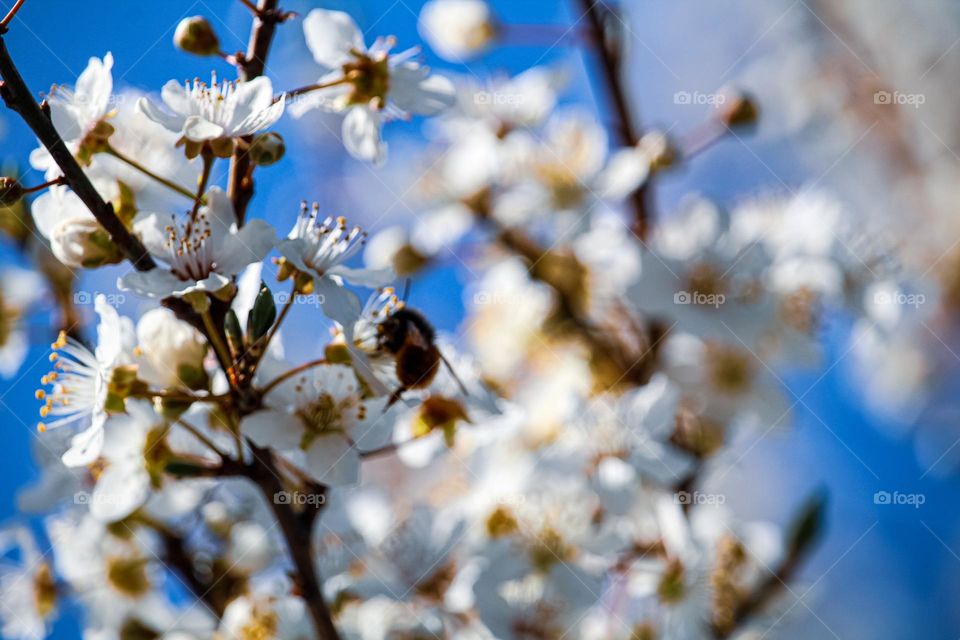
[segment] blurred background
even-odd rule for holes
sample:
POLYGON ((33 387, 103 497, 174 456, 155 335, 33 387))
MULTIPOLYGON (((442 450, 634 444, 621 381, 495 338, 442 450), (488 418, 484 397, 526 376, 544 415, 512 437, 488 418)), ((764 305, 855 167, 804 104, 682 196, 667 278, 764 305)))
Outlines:
MULTIPOLYGON (((700 99, 729 84, 750 91, 761 106, 761 123, 753 135, 730 135, 678 171, 662 175, 655 188, 657 215, 669 217, 685 194, 697 192, 728 208, 750 196, 793 193, 814 187, 832 192, 867 226, 886 227, 905 245, 904 258, 938 275, 960 239, 954 192, 960 152, 957 81, 960 70, 960 5, 944 0, 784 0, 688 1, 623 0, 622 14, 629 55, 627 83, 639 123, 676 134, 693 129, 710 107, 700 99)), ((822 328, 827 356, 815 372, 779 371, 793 407, 790 423, 741 448, 742 456, 710 480, 742 517, 782 521, 808 492, 823 487, 829 492, 829 519, 822 543, 791 588, 802 601, 791 610, 785 638, 895 638, 913 637, 952 638, 960 637, 960 612, 952 605, 960 594, 960 516, 957 508, 960 423, 952 403, 957 391, 955 337, 935 324, 926 338, 940 358, 922 403, 900 360, 877 358, 865 373, 852 322, 838 313, 822 328), (885 504, 882 492, 921 495, 921 505, 885 504)), ((232 67, 218 60, 194 58, 172 47, 173 30, 181 18, 198 14, 211 19, 227 52, 245 49, 251 14, 236 0, 125 2, 105 0, 29 0, 6 40, 28 84, 38 94, 56 83, 72 84, 91 56, 115 55, 114 83, 154 93, 168 80, 207 77, 213 67, 221 77, 233 78, 232 67)), ((317 116, 280 123, 289 150, 282 164, 261 172, 251 215, 274 221, 285 231, 301 200, 317 200, 324 211, 343 215, 373 231, 418 214, 409 186, 424 167, 417 154, 425 144, 420 122, 399 123, 386 129, 392 154, 379 172, 343 154, 336 122, 317 116)), ((563 67, 570 77, 562 102, 593 108, 603 122, 607 104, 595 65, 578 47, 578 3, 490 0, 502 22, 550 28, 516 29, 510 44, 466 65, 450 65, 424 47, 423 55, 435 68, 454 74, 514 73, 539 64, 563 67)), ((48 326, 38 317, 30 331, 35 345, 17 378, 0 382, 0 412, 5 429, 0 518, 18 519, 17 490, 37 476, 29 453, 35 442, 36 403, 32 394, 47 367, 48 326)), ((281 7, 302 14, 317 6, 350 12, 369 36, 396 34, 401 49, 421 43, 417 30, 419 0, 328 1, 286 0, 281 7)), ((442 330, 455 333, 463 313, 462 289, 471 279, 460 258, 449 254, 414 283, 412 299, 442 330)), ((267 70, 277 89, 301 86, 317 79, 296 19, 281 27, 267 70)), ((25 162, 36 141, 18 118, 0 111, 2 160, 25 162)), ((298 309, 285 330, 288 346, 305 355, 321 348, 316 318, 298 309)), ((80 288, 91 293, 77 304, 87 317, 93 317, 92 292, 114 293, 118 267, 98 271, 80 288)), ((58 623, 54 638, 77 638, 76 625, 68 615, 58 623)), ((130 309, 142 301, 122 297, 116 301, 130 309)))

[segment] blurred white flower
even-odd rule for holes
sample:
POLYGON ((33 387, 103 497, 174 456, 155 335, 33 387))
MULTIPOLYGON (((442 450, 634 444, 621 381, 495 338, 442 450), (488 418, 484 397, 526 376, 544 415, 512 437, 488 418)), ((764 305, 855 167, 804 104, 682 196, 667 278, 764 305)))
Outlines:
POLYGON ((444 77, 430 74, 429 69, 412 60, 418 51, 413 48, 391 56, 394 39, 379 39, 368 49, 364 43, 363 34, 347 13, 314 8, 304 19, 304 28, 307 44, 324 74, 317 83, 320 87, 291 101, 291 113, 301 115, 314 107, 345 114, 342 130, 345 147, 350 154, 359 159, 381 164, 386 160, 386 145, 381 139, 381 124, 384 119, 403 118, 409 114, 432 115, 453 103, 453 84, 444 77))
POLYGON ((440 56, 448 60, 458 62, 482 52, 495 36, 496 29, 492 17, 490 8, 485 0, 431 0, 422 7, 419 19, 419 30, 421 35, 440 56))

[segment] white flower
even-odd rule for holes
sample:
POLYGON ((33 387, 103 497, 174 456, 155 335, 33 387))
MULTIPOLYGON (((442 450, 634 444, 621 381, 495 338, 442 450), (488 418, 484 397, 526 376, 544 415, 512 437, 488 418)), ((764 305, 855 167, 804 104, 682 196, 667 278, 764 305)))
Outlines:
POLYGON ((0 280, 3 284, 0 294, 0 376, 7 378, 13 377, 21 367, 29 348, 29 339, 22 320, 29 307, 44 295, 45 287, 42 279, 37 273, 13 267, 0 270, 0 280))
POLYGON ((90 268, 117 261, 122 256, 109 235, 75 193, 65 186, 53 186, 31 203, 31 211, 38 231, 49 240, 53 254, 65 265, 74 268, 90 268))
POLYGON ((44 560, 30 531, 22 527, 16 527, 0 532, 0 550, 6 555, 13 547, 19 551, 19 560, 15 565, 6 560, 0 566, 0 597, 4 605, 0 608, 0 629, 4 638, 20 640, 41 640, 47 637, 49 623, 53 617, 57 601, 57 588, 50 564, 44 560))
POLYGON ((394 278, 393 270, 388 268, 379 270, 351 269, 343 264, 359 251, 366 239, 366 234, 358 227, 348 228, 345 219, 328 217, 321 222, 318 216, 318 204, 309 209, 304 202, 299 216, 287 239, 280 241, 277 247, 279 252, 298 270, 313 277, 315 293, 321 298, 324 310, 328 317, 336 319, 349 312, 357 313, 358 309, 356 297, 348 294, 343 288, 343 280, 352 284, 369 287, 380 287, 394 278))
POLYGON ((218 632, 213 636, 227 640, 238 640, 244 638, 257 638, 261 640, 312 640, 316 634, 305 604, 302 599, 294 596, 272 596, 261 594, 252 594, 239 597, 231 601, 224 612, 218 632))
POLYGON ((197 79, 192 83, 181 84, 171 79, 163 88, 161 94, 166 111, 147 98, 141 98, 137 106, 146 116, 175 133, 179 133, 191 142, 202 142, 250 135, 273 125, 283 114, 285 103, 284 97, 274 103, 272 83, 269 78, 262 76, 246 82, 218 82, 214 74, 210 85, 197 79))
POLYGON ((419 21, 419 30, 422 36, 441 57, 456 62, 468 57, 482 52, 495 36, 495 26, 492 20, 490 8, 485 0, 429 0, 421 10, 419 21))
POLYGON ((392 423, 385 414, 386 399, 363 400, 353 369, 342 365, 329 365, 314 368, 311 372, 280 385, 266 396, 265 403, 269 408, 247 416, 240 425, 242 432, 260 446, 274 448, 297 467, 320 483, 335 486, 354 484, 359 480, 360 451, 377 449, 388 441, 392 423))
POLYGON ((201 207, 195 220, 177 221, 175 217, 153 213, 148 215, 134 225, 150 253, 169 264, 168 268, 158 267, 148 272, 132 272, 118 279, 118 287, 122 290, 131 290, 146 297, 159 298, 207 293, 215 295, 232 286, 234 277, 243 267, 263 259, 275 244, 275 232, 264 220, 251 220, 238 230, 234 209, 229 197, 219 188, 212 188, 207 192, 208 206, 201 207))
POLYGON ((51 119, 58 132, 66 143, 78 143, 102 121, 111 115, 113 81, 112 76, 113 59, 112 54, 107 53, 102 60, 94 57, 90 58, 88 65, 79 77, 74 90, 61 86, 55 87, 48 99, 51 119))
POLYGON ((158 445, 157 435, 162 434, 163 422, 146 401, 129 401, 126 405, 127 413, 116 417, 104 426, 104 444, 102 450, 103 471, 98 477, 89 501, 91 515, 101 522, 115 522, 123 519, 145 503, 151 492, 151 475, 147 460, 153 448, 158 445))
POLYGON ((104 439, 103 428, 108 416, 107 405, 109 393, 108 387, 116 367, 130 362, 130 354, 133 342, 133 326, 129 318, 121 318, 115 309, 107 303, 102 293, 96 297, 95 308, 100 317, 98 328, 98 344, 94 353, 80 343, 62 333, 53 345, 54 370, 42 378, 42 384, 53 386, 50 392, 38 391, 37 396, 45 401, 40 416, 56 418, 50 422, 40 424, 41 431, 90 420, 90 425, 72 439, 71 448, 63 455, 63 462, 69 466, 84 466, 94 461, 100 453, 104 439))
POLYGON ((314 9, 304 20, 304 30, 307 44, 324 74, 317 84, 330 86, 315 90, 298 98, 291 108, 294 115, 299 115, 315 107, 346 114, 342 128, 344 143, 348 152, 356 158, 382 164, 386 157, 386 144, 382 142, 380 131, 383 118, 407 117, 410 113, 432 115, 453 103, 453 84, 443 76, 430 75, 429 69, 410 59, 418 52, 410 49, 395 55, 390 55, 393 39, 379 39, 368 49, 363 40, 363 35, 350 16, 343 12, 314 9))
POLYGON ((530 149, 524 162, 525 178, 501 197, 495 209, 496 216, 506 224, 519 224, 550 211, 579 213, 590 211, 598 201, 622 199, 643 184, 649 171, 649 160, 639 148, 620 149, 608 157, 607 135, 595 119, 578 112, 569 112, 556 115, 547 123, 544 142, 529 140, 530 149))
POLYGON ((158 307, 143 314, 137 323, 136 330, 138 345, 142 354, 141 363, 141 378, 162 387, 179 386, 186 384, 188 386, 204 377, 203 360, 207 352, 207 344, 203 337, 194 327, 178 319, 172 311, 163 307, 158 307))

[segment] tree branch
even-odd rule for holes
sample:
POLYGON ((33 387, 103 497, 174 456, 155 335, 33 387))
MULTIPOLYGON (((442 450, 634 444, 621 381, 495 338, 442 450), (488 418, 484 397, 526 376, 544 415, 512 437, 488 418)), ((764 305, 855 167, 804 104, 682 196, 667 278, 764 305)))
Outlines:
POLYGON ((0 89, 0 95, 8 107, 18 113, 48 151, 64 175, 66 182, 86 206, 135 268, 141 271, 150 270, 156 266, 152 258, 140 241, 125 227, 114 211, 112 205, 102 199, 53 125, 49 117, 35 100, 16 67, 0 34, 0 75, 4 79, 0 89))
MULTIPOLYGON (((277 24, 283 19, 278 9, 278 0, 260 0, 254 20, 247 52, 236 61, 240 80, 247 81, 262 75, 264 71, 267 56, 274 37, 277 24)), ((254 185, 250 176, 253 167, 248 153, 249 145, 237 145, 231 160, 228 187, 228 194, 234 205, 239 226, 244 223, 248 206, 254 194, 254 185)), ((245 140, 249 143, 253 139, 249 137, 245 140)))
MULTIPOLYGON (((270 505, 284 535, 295 571, 294 578, 310 614, 320 640, 341 640, 323 595, 321 580, 311 552, 311 534, 314 521, 319 514, 322 504, 306 505, 303 513, 297 514, 290 503, 277 500, 275 494, 284 491, 270 450, 248 443, 253 453, 253 461, 249 468, 249 476, 258 486, 270 505)), ((312 490, 324 492, 325 487, 315 486, 312 490)))
MULTIPOLYGON (((637 145, 640 139, 638 124, 634 122, 622 77, 622 59, 619 47, 619 41, 611 44, 603 21, 613 13, 598 0, 580 0, 592 37, 587 41, 595 45, 606 87, 613 105, 616 122, 615 131, 623 146, 632 147, 637 145)), ((641 240, 645 240, 652 220, 651 190, 649 178, 629 197, 634 215, 632 229, 641 240)))

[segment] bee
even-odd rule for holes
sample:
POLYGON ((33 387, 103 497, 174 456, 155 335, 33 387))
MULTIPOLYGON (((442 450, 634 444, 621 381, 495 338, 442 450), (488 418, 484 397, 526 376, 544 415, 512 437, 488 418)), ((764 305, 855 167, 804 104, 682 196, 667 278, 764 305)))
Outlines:
POLYGON ((427 388, 436 377, 441 364, 445 365, 464 394, 469 395, 464 385, 435 343, 436 331, 423 314, 401 303, 387 314, 377 325, 377 342, 378 348, 393 355, 395 362, 395 372, 400 385, 392 394, 388 406, 394 404, 407 390, 427 388))

